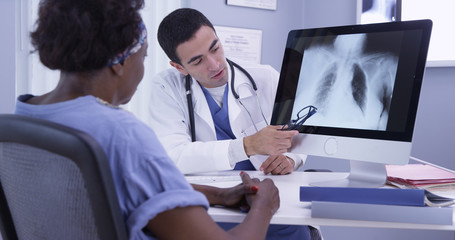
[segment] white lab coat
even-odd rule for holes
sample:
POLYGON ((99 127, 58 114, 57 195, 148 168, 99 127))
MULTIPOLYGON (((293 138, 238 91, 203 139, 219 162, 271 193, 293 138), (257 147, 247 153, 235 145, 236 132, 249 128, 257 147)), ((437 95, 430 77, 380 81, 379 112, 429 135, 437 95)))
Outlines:
MULTIPOLYGON (((190 124, 185 86, 185 76, 173 68, 157 74, 152 80, 149 124, 155 132, 172 160, 183 173, 189 173, 230 170, 234 168, 230 165, 228 149, 231 140, 217 140, 215 129, 210 110, 203 92, 199 84, 193 79, 191 86, 194 112, 196 138, 196 142, 191 142, 190 124)), ((255 122, 256 126, 260 129, 266 126, 262 116, 251 84, 246 75, 242 73, 239 69, 235 68, 235 89, 252 117, 250 118, 247 112, 234 97, 231 90, 231 74, 229 66, 229 92, 228 99, 229 119, 232 131, 237 138, 242 138, 254 134, 256 130, 251 119, 255 122)), ((279 73, 270 66, 251 63, 238 62, 253 78, 258 88, 257 93, 262 110, 266 119, 270 123, 279 77, 279 73)), ((250 158, 257 169, 259 164, 251 158, 250 158)), ((295 164, 302 165, 302 160, 295 164)))

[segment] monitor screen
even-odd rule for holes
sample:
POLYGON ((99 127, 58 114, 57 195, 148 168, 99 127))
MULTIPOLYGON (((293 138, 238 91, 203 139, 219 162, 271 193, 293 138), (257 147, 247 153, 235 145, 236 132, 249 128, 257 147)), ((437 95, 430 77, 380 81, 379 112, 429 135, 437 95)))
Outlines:
POLYGON ((351 172, 360 161, 380 165, 381 169, 387 164, 407 164, 409 157, 415 120, 424 71, 432 23, 429 19, 420 21, 397 22, 295 30, 291 31, 288 36, 271 123, 275 125, 287 125, 299 130, 300 134, 294 139, 292 152, 359 161, 351 164, 351 172))

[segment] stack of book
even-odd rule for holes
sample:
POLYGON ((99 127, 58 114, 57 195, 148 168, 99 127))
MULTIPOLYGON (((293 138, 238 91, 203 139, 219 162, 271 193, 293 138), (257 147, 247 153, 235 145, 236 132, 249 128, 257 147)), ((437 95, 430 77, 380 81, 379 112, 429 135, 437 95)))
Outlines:
POLYGON ((413 164, 402 166, 387 166, 388 183, 396 187, 387 186, 380 188, 327 187, 322 187, 300 186, 300 201, 308 202, 312 202, 311 209, 312 218, 326 218, 352 220, 375 221, 446 225, 453 225, 453 208, 449 206, 455 203, 454 199, 450 197, 444 197, 430 192, 426 187, 442 184, 455 184, 455 173, 427 165, 413 164))

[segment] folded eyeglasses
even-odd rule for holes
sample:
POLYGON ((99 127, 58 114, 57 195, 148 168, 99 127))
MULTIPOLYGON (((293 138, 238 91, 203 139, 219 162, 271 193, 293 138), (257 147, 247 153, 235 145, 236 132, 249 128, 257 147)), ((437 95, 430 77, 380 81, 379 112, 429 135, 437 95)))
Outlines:
POLYGON ((284 130, 298 130, 299 127, 303 125, 305 121, 315 114, 317 112, 317 108, 311 105, 309 105, 299 110, 298 114, 297 112, 297 117, 295 120, 291 120, 286 123, 281 129, 284 130))

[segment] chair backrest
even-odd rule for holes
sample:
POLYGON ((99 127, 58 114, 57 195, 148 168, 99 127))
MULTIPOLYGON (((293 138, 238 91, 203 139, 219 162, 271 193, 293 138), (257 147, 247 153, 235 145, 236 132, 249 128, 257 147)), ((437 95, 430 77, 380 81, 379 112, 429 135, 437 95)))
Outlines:
POLYGON ((0 114, 0 228, 4 240, 19 239, 127 239, 126 227, 119 206, 109 165, 105 153, 96 141, 86 133, 50 121, 12 114, 0 114))

